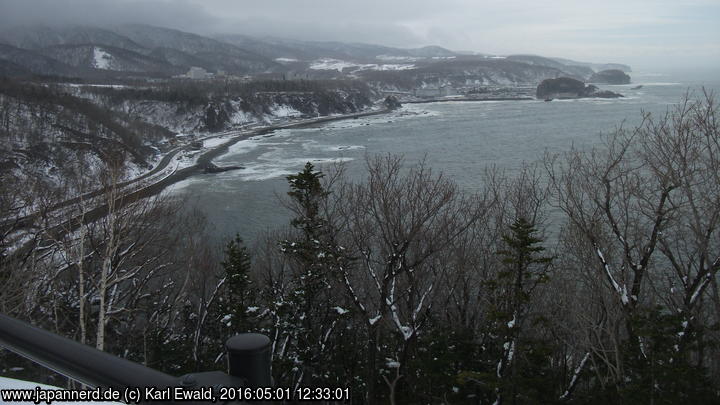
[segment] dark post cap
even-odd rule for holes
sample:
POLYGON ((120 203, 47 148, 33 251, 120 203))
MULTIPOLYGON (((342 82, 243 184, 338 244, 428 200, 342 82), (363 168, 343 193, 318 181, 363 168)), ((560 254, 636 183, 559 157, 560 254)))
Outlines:
POLYGON ((271 343, 270 339, 264 335, 256 333, 245 333, 243 334, 235 335, 227 340, 226 345, 228 351, 232 353, 239 353, 237 354, 252 352, 259 352, 269 348, 271 343))

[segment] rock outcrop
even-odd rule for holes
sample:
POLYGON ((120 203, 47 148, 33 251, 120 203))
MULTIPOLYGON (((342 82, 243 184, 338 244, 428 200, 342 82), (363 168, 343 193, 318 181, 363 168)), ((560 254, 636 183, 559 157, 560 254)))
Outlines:
POLYGON ((540 99, 566 99, 598 97, 599 98, 617 98, 624 97, 620 94, 605 90, 601 90, 597 87, 593 85, 586 85, 581 81, 566 77, 562 77, 554 79, 545 79, 539 84, 536 90, 536 97, 540 99))
POLYGON ((398 98, 392 95, 388 95, 384 101, 384 103, 385 107, 391 110, 394 110, 398 108, 402 107, 402 105, 398 98))
POLYGON ((610 69, 598 72, 594 74, 590 77, 589 81, 593 83, 612 84, 629 84, 631 80, 630 76, 620 70, 616 69, 610 69))

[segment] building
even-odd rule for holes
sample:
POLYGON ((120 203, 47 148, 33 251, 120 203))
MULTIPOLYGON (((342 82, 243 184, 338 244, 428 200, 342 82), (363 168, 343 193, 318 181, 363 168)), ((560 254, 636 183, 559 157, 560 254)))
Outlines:
POLYGON ((458 94, 456 90, 451 86, 447 84, 437 86, 427 86, 429 87, 415 89, 414 93, 416 97, 426 98, 441 97, 453 96, 458 94))
POLYGON ((198 80, 207 79, 211 77, 211 74, 204 69, 200 67, 196 67, 194 66, 190 68, 190 69, 185 76, 191 79, 198 80))

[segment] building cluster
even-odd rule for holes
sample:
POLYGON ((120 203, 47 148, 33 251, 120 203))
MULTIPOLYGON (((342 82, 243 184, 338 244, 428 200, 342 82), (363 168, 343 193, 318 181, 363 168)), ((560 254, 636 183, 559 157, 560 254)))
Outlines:
POLYGON ((202 80, 207 80, 215 78, 227 79, 237 81, 248 81, 252 80, 251 76, 247 75, 239 76, 228 74, 222 70, 219 70, 215 73, 209 72, 205 69, 201 67, 192 66, 187 73, 180 75, 174 76, 174 78, 179 79, 202 80))
POLYGON ((457 90, 452 86, 448 84, 441 84, 443 85, 429 86, 414 89, 414 96, 421 98, 427 98, 442 97, 453 96, 458 94, 457 90))

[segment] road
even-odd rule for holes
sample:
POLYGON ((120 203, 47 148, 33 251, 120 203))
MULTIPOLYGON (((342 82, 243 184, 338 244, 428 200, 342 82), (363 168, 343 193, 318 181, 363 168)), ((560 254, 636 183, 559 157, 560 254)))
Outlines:
MULTIPOLYGON (((387 109, 319 118, 284 124, 270 126, 241 132, 227 141, 201 154, 194 165, 175 171, 171 174, 141 188, 124 193, 114 201, 114 206, 118 209, 144 198, 158 194, 171 185, 197 174, 203 173, 205 168, 216 158, 227 152, 229 147, 240 141, 253 136, 268 134, 280 129, 299 128, 311 126, 326 122, 384 114, 392 111, 387 109)), ((108 204, 104 203, 82 214, 66 220, 42 231, 46 236, 40 241, 29 241, 12 253, 21 257, 36 245, 44 246, 58 240, 68 233, 77 230, 81 225, 96 221, 108 214, 108 204)), ((122 189, 160 172, 165 169, 175 156, 188 146, 182 146, 172 150, 165 155, 154 169, 138 177, 119 184, 122 189)), ((52 211, 56 211, 79 201, 84 198, 91 198, 106 192, 108 188, 103 188, 62 202, 54 205, 52 211)), ((24 227, 29 227, 40 214, 35 213, 22 218, 24 227)), ((2 226, 13 225, 17 228, 18 220, 4 222, 2 226)), ((215 135, 206 139, 223 135, 215 135)))

